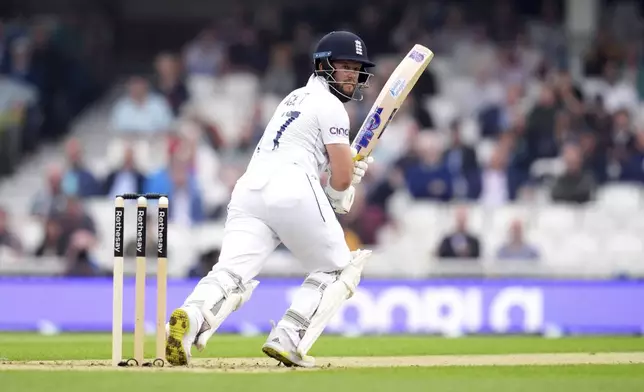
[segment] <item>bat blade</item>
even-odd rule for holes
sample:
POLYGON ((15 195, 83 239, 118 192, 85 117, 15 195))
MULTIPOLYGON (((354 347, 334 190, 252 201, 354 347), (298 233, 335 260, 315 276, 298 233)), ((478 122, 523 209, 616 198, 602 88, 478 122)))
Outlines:
POLYGON ((407 54, 392 73, 375 101, 368 115, 361 126, 352 144, 357 151, 356 161, 361 160, 369 156, 389 124, 435 55, 431 50, 417 43, 407 54))

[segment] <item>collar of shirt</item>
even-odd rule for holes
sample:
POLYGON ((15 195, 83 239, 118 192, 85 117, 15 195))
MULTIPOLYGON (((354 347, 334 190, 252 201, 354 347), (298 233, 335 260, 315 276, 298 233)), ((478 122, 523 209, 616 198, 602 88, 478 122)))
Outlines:
POLYGON ((319 89, 324 89, 325 91, 329 91, 329 86, 327 81, 321 76, 317 76, 313 73, 309 78, 306 85, 307 87, 311 87, 319 89))

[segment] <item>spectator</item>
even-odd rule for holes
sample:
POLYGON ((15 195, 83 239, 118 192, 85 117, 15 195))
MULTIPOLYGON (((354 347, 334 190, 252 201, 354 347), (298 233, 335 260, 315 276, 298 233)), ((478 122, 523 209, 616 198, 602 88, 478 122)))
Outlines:
POLYGON ((536 158, 552 158, 558 155, 558 146, 554 131, 556 114, 555 98, 553 89, 549 85, 544 85, 541 89, 538 101, 528 116, 526 126, 526 136, 529 146, 532 151, 531 155, 536 158))
POLYGON ((91 197, 101 194, 101 188, 99 183, 94 176, 85 166, 83 159, 81 147, 80 143, 78 139, 70 139, 66 145, 66 153, 69 166, 62 179, 62 185, 64 190, 67 195, 75 195, 81 198, 91 197))
POLYGON ((102 186, 102 193, 111 197, 112 198, 119 194, 132 193, 143 193, 144 191, 145 175, 136 167, 134 149, 132 146, 126 146, 125 149, 122 166, 114 170, 107 175, 102 186))
POLYGON ((627 181, 639 182, 640 184, 644 184, 644 131, 639 131, 636 135, 635 151, 631 154, 627 163, 625 167, 624 174, 623 178, 627 181))
POLYGON ((613 117, 613 126, 611 132, 611 138, 608 142, 607 157, 607 173, 608 180, 624 180, 625 173, 624 169, 630 160, 635 150, 635 139, 633 127, 631 123, 628 111, 624 110, 618 110, 613 117))
POLYGON ((523 226, 521 220, 515 219, 510 226, 510 237, 508 242, 500 247, 497 252, 497 259, 502 260, 536 260, 540 257, 537 249, 533 246, 525 242, 523 234, 523 226))
POLYGON ((174 54, 166 53, 161 53, 157 58, 155 62, 156 76, 154 87, 155 92, 165 97, 168 104, 171 107, 174 117, 179 117, 181 107, 189 100, 189 93, 184 80, 181 65, 174 54))
POLYGON ((458 208, 456 211, 456 230, 450 234, 443 238, 438 249, 437 254, 439 258, 448 259, 479 259, 481 252, 480 241, 476 236, 468 231, 467 226, 467 210, 464 208, 458 208))
POLYGON ((405 181, 409 192, 416 199, 425 199, 443 201, 449 201, 452 197, 453 193, 452 184, 453 180, 447 168, 443 162, 441 149, 432 135, 421 134, 417 136, 414 148, 418 157, 418 161, 409 165, 404 172, 405 181))
POLYGON ((212 28, 207 28, 202 31, 197 38, 186 47, 184 58, 188 75, 203 75, 213 77, 219 77, 227 66, 226 54, 224 45, 219 41, 216 29, 212 28))
POLYGON ((71 240, 66 254, 66 265, 65 276, 95 276, 100 274, 100 269, 96 264, 94 259, 91 255, 91 251, 96 243, 96 239, 94 233, 86 230, 81 230, 73 233, 75 234, 69 239, 71 240))
POLYGON ((478 189, 477 178, 479 174, 479 165, 476 151, 470 146, 463 143, 461 136, 461 129, 459 121, 454 121, 451 126, 451 144, 444 153, 444 162, 452 178, 452 187, 454 191, 454 197, 461 199, 476 199, 478 195, 478 189))
POLYGON ((50 164, 48 168, 46 180, 47 182, 47 188, 36 195, 32 204, 31 212, 34 215, 42 218, 46 218, 57 213, 61 212, 64 208, 66 197, 62 185, 63 171, 61 167, 55 164, 50 164))
POLYGON ((65 255, 65 245, 61 240, 62 228, 55 219, 47 219, 44 225, 44 235, 42 240, 35 251, 34 255, 38 257, 61 257, 65 255))
MULTIPOLYGON (((495 123, 491 124, 486 124, 487 129, 483 129, 484 135, 496 136, 500 131, 504 132, 510 130, 517 119, 524 119, 527 113, 527 106, 523 94, 524 88, 517 84, 507 86, 505 100, 501 106, 495 123)), ((485 112, 481 114, 481 118, 485 118, 486 113, 485 112)))
POLYGON ((510 187, 511 183, 508 177, 507 156, 506 149, 500 146, 497 146, 486 168, 482 171, 481 178, 481 192, 480 201, 484 206, 491 207, 496 207, 504 205, 510 201, 511 193, 510 187))
POLYGON ((167 194, 173 205, 169 212, 169 220, 178 224, 189 227, 204 220, 205 218, 200 190, 194 175, 190 169, 188 162, 182 161, 179 157, 174 156, 167 167, 151 175, 146 181, 144 188, 146 193, 156 193, 167 194))
POLYGON ((60 249, 64 249, 65 255, 76 254, 81 251, 90 249, 96 239, 96 230, 94 220, 85 210, 81 200, 75 196, 66 197, 65 207, 63 211, 53 215, 51 218, 59 227, 60 232, 59 243, 60 249))
POLYGON ((563 158, 565 166, 565 172, 557 178, 552 189, 551 194, 552 200, 556 202, 583 203, 590 202, 594 194, 595 182, 591 174, 583 168, 582 153, 580 147, 574 144, 569 143, 563 147, 563 158))
POLYGON ((621 72, 618 63, 610 61, 605 64, 603 71, 602 86, 599 93, 602 95, 605 106, 609 113, 614 113, 620 109, 624 109, 633 114, 637 113, 639 104, 637 91, 631 82, 622 78, 621 72))
POLYGON ((146 134, 163 132, 167 132, 172 125, 173 117, 172 110, 170 106, 163 97, 155 93, 149 91, 149 83, 143 77, 135 76, 130 78, 127 85, 128 91, 128 95, 119 99, 114 106, 111 117, 111 126, 115 131, 125 133, 135 133, 146 134))

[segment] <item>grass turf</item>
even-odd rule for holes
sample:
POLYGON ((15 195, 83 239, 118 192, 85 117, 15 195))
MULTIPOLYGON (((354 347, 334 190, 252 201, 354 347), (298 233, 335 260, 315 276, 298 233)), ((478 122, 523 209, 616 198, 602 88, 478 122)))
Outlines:
MULTIPOLYGON (((365 391, 428 391, 437 392, 460 391, 503 392, 552 392, 578 390, 586 392, 613 391, 627 392, 644 391, 644 365, 621 365, 525 366, 442 367, 438 368, 409 367, 391 368, 329 369, 311 372, 295 370, 282 373, 173 373, 160 371, 151 373, 120 371, 56 371, 0 370, 0 388, 3 392, 26 391, 122 391, 150 392, 162 391, 184 391, 214 388, 228 392, 262 390, 285 392, 296 391, 316 392, 365 391)), ((586 352, 644 352, 644 339, 624 337, 588 337, 553 339, 534 337, 469 337, 454 339, 420 336, 344 338, 325 335, 315 346, 312 354, 320 356, 356 356, 441 355, 586 352)), ((110 358, 111 338, 109 334, 66 334, 54 336, 43 336, 32 334, 5 334, 0 335, 0 357, 12 360, 41 360, 106 359, 110 358)), ((197 353, 196 357, 255 357, 261 355, 260 349, 265 337, 244 337, 228 335, 214 336, 205 353, 197 353)), ((130 355, 132 347, 132 335, 125 335, 124 356, 130 355)), ((154 350, 152 337, 147 342, 147 352, 151 356, 154 350)))
MULTIPOLYGON (((531 353, 600 352, 644 352, 644 339, 629 337, 574 337, 558 339, 548 339, 537 337, 467 337, 455 339, 421 336, 390 336, 347 338, 335 336, 322 336, 310 352, 312 356, 383 356, 493 354, 531 353)), ((32 334, 0 334, 0 358, 16 360, 108 359, 111 355, 111 334, 64 334, 52 336, 44 336, 32 334)), ((194 349, 194 356, 203 358, 214 357, 256 357, 262 355, 261 350, 265 337, 243 337, 235 335, 216 335, 210 341, 205 351, 201 354, 194 349)), ((132 335, 128 334, 124 336, 123 356, 131 356, 133 347, 132 335)), ((154 342, 151 336, 146 342, 146 355, 154 356, 154 342)))

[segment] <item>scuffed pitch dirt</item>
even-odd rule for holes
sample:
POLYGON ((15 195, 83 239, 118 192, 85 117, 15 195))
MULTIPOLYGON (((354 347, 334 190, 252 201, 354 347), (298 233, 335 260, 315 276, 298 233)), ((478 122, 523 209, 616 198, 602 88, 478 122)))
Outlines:
POLYGON ((115 368, 110 366, 110 361, 101 360, 53 361, 0 361, 0 371, 15 370, 62 371, 66 370, 83 371, 132 371, 155 372, 238 372, 246 373, 265 372, 314 371, 341 369, 384 367, 439 367, 462 366, 506 366, 529 365, 568 365, 591 364, 644 364, 644 353, 559 353, 555 354, 520 354, 498 355, 465 355, 461 356, 447 355, 391 357, 317 357, 317 367, 313 369, 289 368, 278 366, 276 361, 268 358, 238 358, 194 359, 189 367, 173 367, 169 366, 152 368, 141 367, 133 368, 115 368))

